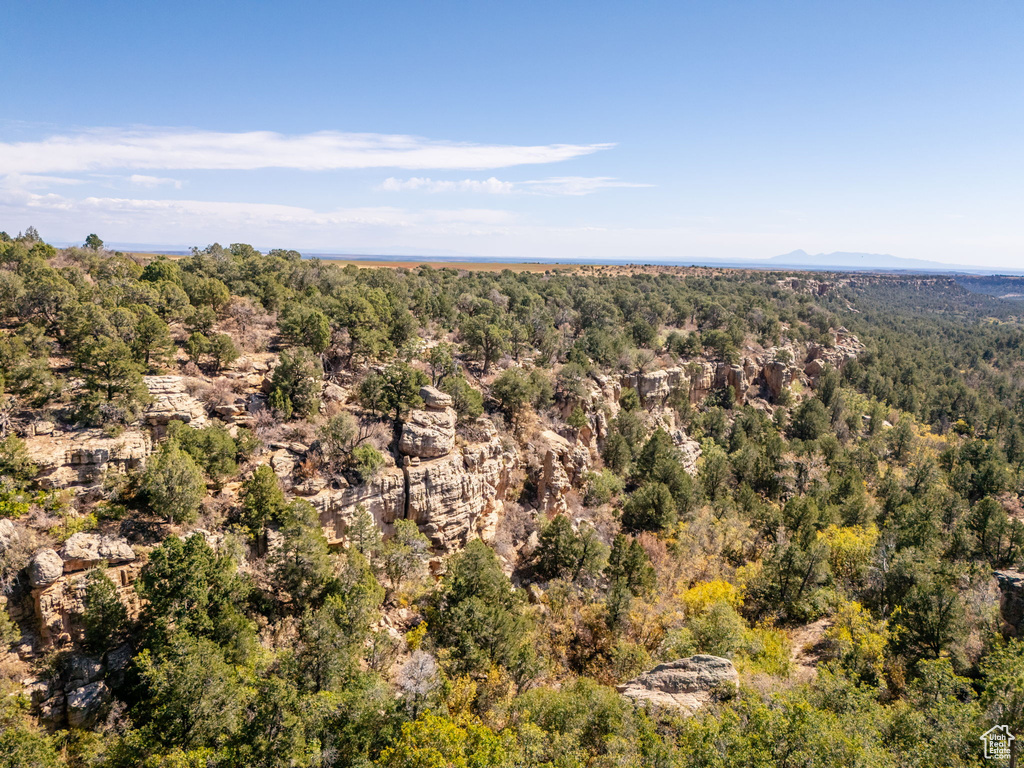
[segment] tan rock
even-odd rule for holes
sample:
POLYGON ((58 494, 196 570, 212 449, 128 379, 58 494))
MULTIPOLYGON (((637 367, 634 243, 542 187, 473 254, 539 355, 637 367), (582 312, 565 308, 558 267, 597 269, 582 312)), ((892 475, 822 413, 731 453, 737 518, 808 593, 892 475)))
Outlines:
POLYGON ((29 565, 28 572, 30 582, 33 587, 42 587, 54 583, 64 572, 64 563, 60 556, 52 549, 43 549, 34 555, 29 565))
POLYGON ((321 526, 330 544, 336 545, 344 541, 347 528, 355 517, 358 506, 364 505, 384 534, 391 533, 394 520, 404 518, 405 502, 405 482, 402 469, 390 468, 382 471, 362 485, 339 489, 325 489, 307 499, 318 510, 321 526))
POLYGON ((152 441, 147 431, 130 429, 117 436, 108 436, 96 428, 71 432, 58 432, 44 436, 30 436, 25 439, 25 446, 29 456, 40 470, 36 480, 44 488, 63 488, 92 485, 100 480, 107 471, 123 472, 141 466, 152 451, 152 441))
POLYGON ((406 508, 408 519, 414 519, 436 548, 450 552, 459 548, 476 535, 486 540, 493 537, 503 505, 511 471, 518 463, 518 455, 512 446, 506 448, 498 439, 469 446, 448 456, 405 469, 408 492, 406 508))
POLYGON ((566 494, 569 490, 582 485, 584 475, 589 471, 590 454, 586 447, 575 445, 565 438, 550 430, 545 430, 539 435, 535 450, 542 451, 544 456, 541 473, 538 482, 538 496, 541 510, 550 515, 567 512, 566 494))
POLYGON ((147 409, 144 416, 147 423, 156 426, 164 426, 174 419, 201 428, 207 421, 206 405, 187 392, 187 377, 168 375, 166 376, 146 376, 144 379, 153 401, 147 409))
POLYGON ((680 710, 685 714, 691 714, 709 702, 715 689, 723 685, 738 688, 738 674, 732 662, 724 658, 707 655, 697 655, 661 665, 618 687, 619 693, 638 704, 648 703, 654 706, 680 710))
MULTIPOLYGON (((32 590, 38 633, 45 647, 62 646, 82 638, 83 630, 81 619, 85 609, 84 599, 89 571, 80 571, 72 574, 61 575, 51 583, 32 590)), ((105 573, 114 583, 118 590, 118 595, 127 608, 130 617, 137 616, 139 609, 139 598, 133 585, 141 566, 137 561, 129 564, 109 567, 105 573)))
POLYGON ((92 567, 103 561, 113 564, 135 561, 135 552, 124 538, 101 534, 80 532, 73 535, 66 541, 61 553, 64 562, 63 571, 69 573, 92 567))
POLYGON ((406 455, 423 458, 438 458, 451 452, 455 444, 456 413, 451 407, 435 410, 411 410, 405 418, 399 443, 399 451, 406 455))
POLYGON ((419 393, 424 402, 427 409, 436 410, 441 410, 451 408, 453 404, 453 398, 448 394, 432 386, 425 386, 420 388, 419 393))

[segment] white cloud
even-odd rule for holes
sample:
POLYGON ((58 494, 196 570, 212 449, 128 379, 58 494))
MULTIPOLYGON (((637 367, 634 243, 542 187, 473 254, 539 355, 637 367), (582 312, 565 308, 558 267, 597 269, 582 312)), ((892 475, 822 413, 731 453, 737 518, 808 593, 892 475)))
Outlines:
POLYGON ((431 140, 416 136, 326 131, 292 136, 263 131, 233 133, 183 129, 143 128, 135 129, 93 129, 26 142, 0 142, 0 173, 74 173, 109 169, 220 170, 250 170, 264 168, 287 168, 312 171, 319 170, 389 167, 409 169, 486 169, 557 162, 591 154, 615 145, 607 144, 500 145, 431 140))
POLYGON ((183 185, 182 181, 172 178, 161 177, 139 174, 132 174, 129 178, 130 183, 134 185, 148 188, 152 188, 162 186, 171 186, 177 189, 181 189, 183 185))
POLYGON ((32 222, 53 239, 73 239, 78 228, 116 233, 116 239, 174 243, 203 243, 218 239, 248 242, 304 240, 299 246, 313 242, 342 243, 354 233, 413 232, 434 235, 479 235, 499 233, 517 217, 504 210, 470 208, 412 210, 387 206, 345 208, 323 211, 300 206, 262 203, 94 197, 75 200, 54 194, 38 194, 23 190, 0 191, 0 219, 32 222))
POLYGON ((432 193, 459 192, 491 194, 510 194, 515 193, 552 196, 583 196, 608 188, 640 188, 654 185, 620 181, 612 177, 558 177, 518 182, 503 181, 493 177, 483 180, 475 180, 469 179, 454 181, 417 177, 402 179, 390 177, 377 187, 383 191, 424 191, 432 193))
POLYGON ((75 185, 85 183, 80 179, 34 174, 11 173, 6 175, 0 175, 0 189, 15 190, 41 189, 57 185, 75 185))
POLYGON ((515 191, 515 184, 492 177, 485 180, 473 180, 469 179, 456 181, 436 180, 430 178, 414 177, 405 180, 389 177, 377 188, 384 191, 425 191, 433 193, 448 192, 465 192, 495 194, 508 194, 515 191))

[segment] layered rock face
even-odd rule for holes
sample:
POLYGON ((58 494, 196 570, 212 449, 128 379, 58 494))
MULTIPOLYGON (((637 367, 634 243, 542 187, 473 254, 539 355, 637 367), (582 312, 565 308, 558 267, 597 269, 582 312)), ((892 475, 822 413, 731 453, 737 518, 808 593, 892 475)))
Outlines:
POLYGON ((307 500, 318 510, 321 525, 330 545, 336 545, 341 543, 349 526, 354 519, 360 505, 365 507, 381 530, 387 535, 393 532, 393 521, 404 518, 405 504, 405 478, 401 469, 391 468, 380 473, 363 485, 339 489, 324 489, 307 500))
POLYGON ((648 703, 655 706, 676 709, 687 715, 709 703, 716 688, 725 685, 738 688, 738 673, 732 662, 724 658, 707 655, 697 655, 660 665, 618 687, 619 692, 625 697, 639 704, 648 703))
MULTIPOLYGON (((502 509, 511 473, 519 464, 519 455, 513 446, 504 446, 491 429, 488 441, 456 447, 453 411, 447 407, 445 400, 428 393, 423 399, 432 408, 420 412, 439 416, 444 430, 431 428, 432 436, 421 430, 424 420, 408 418, 399 445, 405 456, 404 467, 386 469, 363 485, 339 489, 323 489, 308 499, 319 512, 321 524, 330 544, 340 544, 360 505, 368 511, 386 536, 392 533, 394 522, 399 519, 413 519, 441 552, 459 549, 474 535, 486 539, 492 537, 502 509), (441 447, 451 445, 443 455, 434 455, 441 447)), ((491 424, 483 419, 480 424, 485 428, 491 424)))
POLYGON ((171 375, 143 377, 153 401, 147 409, 144 416, 147 423, 152 426, 165 426, 172 420, 181 421, 199 428, 207 423, 207 415, 205 405, 186 391, 186 377, 171 375))
POLYGON ((455 447, 456 423, 456 412, 451 408, 452 397, 432 387, 422 387, 419 393, 427 408, 412 410, 405 417, 399 444, 399 451, 406 456, 429 459, 444 456, 450 453, 455 447))
POLYGON ((541 433, 537 445, 533 448, 538 452, 543 452, 543 461, 538 483, 538 497, 540 510, 550 515, 567 512, 567 505, 565 495, 570 489, 581 487, 584 477, 590 466, 590 454, 586 447, 573 443, 551 430, 546 430, 541 433))
POLYGON ((43 488, 73 488, 77 490, 98 483, 108 471, 123 472, 142 465, 153 450, 152 439, 146 430, 130 429, 115 437, 111 437, 96 428, 72 432, 55 432, 45 435, 34 435, 24 438, 29 457, 40 468, 36 481, 43 488))
POLYGON ((446 457, 418 464, 409 464, 405 469, 407 501, 406 517, 416 522, 435 547, 447 552, 458 549, 475 536, 488 540, 492 538, 502 509, 511 472, 519 463, 518 452, 512 447, 507 448, 498 440, 494 438, 486 442, 465 446, 446 457))
POLYGON ((720 362, 691 362, 684 366, 624 376, 621 385, 635 388, 645 409, 655 411, 665 408, 672 394, 685 392, 691 403, 698 403, 713 390, 732 387, 738 403, 744 403, 756 396, 762 386, 773 399, 798 379, 813 386, 817 378, 829 367, 839 370, 864 351, 864 345, 843 326, 834 332, 834 343, 828 346, 810 342, 806 344, 769 349, 763 354, 743 358, 739 364, 720 362), (792 360, 792 363, 782 362, 780 358, 792 360))
POLYGON ((1024 634, 1024 594, 1024 572, 1012 570, 1003 570, 994 572, 1001 594, 1000 603, 1000 610, 1006 632, 1013 636, 1018 637, 1024 634))
POLYGON ((138 611, 138 598, 132 586, 139 569, 134 551, 124 538, 100 534, 78 533, 69 538, 59 553, 51 549, 43 549, 35 555, 29 565, 28 571, 37 623, 43 646, 61 646, 81 638, 83 628, 81 623, 88 572, 101 563, 110 563, 106 574, 118 588, 119 595, 132 615, 138 611))

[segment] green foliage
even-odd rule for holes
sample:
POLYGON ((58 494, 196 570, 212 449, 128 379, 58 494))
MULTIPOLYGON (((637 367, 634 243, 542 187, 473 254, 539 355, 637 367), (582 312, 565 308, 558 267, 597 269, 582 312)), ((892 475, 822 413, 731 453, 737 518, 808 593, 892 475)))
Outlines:
POLYGON ((430 551, 430 540, 420 532, 415 520, 396 520, 394 524, 394 534, 381 546, 379 558, 382 572, 387 579, 391 592, 397 592, 407 582, 422 577, 426 570, 426 559, 430 551))
POLYGON ((90 340, 84 340, 78 345, 75 356, 75 372, 83 378, 83 388, 75 397, 80 420, 90 425, 101 425, 111 423, 129 423, 137 417, 150 398, 142 378, 142 365, 136 360, 129 347, 121 340, 103 336, 90 340))
POLYGON ((254 627, 241 610, 250 588, 239 574, 236 565, 230 557, 217 554, 198 533, 183 539, 170 537, 152 551, 136 583, 136 588, 144 603, 140 623, 145 630, 146 646, 158 653, 170 643, 182 642, 182 638, 172 641, 177 634, 184 633, 192 637, 211 640, 234 660, 245 657, 254 641, 254 627))
POLYGON ((530 640, 530 623, 524 613, 521 598, 513 592, 508 578, 503 574, 493 551, 479 540, 472 540, 465 549, 451 558, 441 587, 428 611, 428 628, 435 642, 451 650, 450 666, 455 673, 479 673, 487 670, 493 665, 504 667, 515 677, 534 673, 535 649, 530 640))
POLYGON ((224 427, 213 424, 200 428, 194 428, 176 420, 168 424, 168 438, 175 440, 180 447, 205 473, 212 483, 219 486, 224 480, 237 474, 238 469, 237 460, 240 451, 235 441, 224 427))
POLYGON ((29 703, 26 697, 18 692, 0 689, 0 768, 59 768, 63 763, 57 750, 53 738, 48 736, 37 727, 29 715, 29 703))
POLYGON ((336 585, 327 540, 321 528, 318 514, 309 502, 296 498, 280 515, 282 522, 280 530, 281 543, 272 558, 274 568, 273 581, 278 590, 288 595, 293 606, 309 607, 317 605, 336 585))
POLYGON ((20 486, 34 478, 39 470, 30 457, 23 440, 12 434, 0 439, 0 475, 7 477, 20 486))
POLYGON ((423 405, 418 390, 430 382, 427 376, 421 371, 412 367, 407 363, 399 361, 390 365, 379 371, 373 371, 359 384, 358 397, 362 406, 376 413, 391 414, 396 421, 405 410, 423 405))
POLYGON ((676 503, 668 486, 661 482, 653 481, 645 484, 630 495, 622 509, 622 527, 629 532, 647 531, 661 531, 674 525, 678 518, 676 503))
POLYGON ((86 578, 86 588, 83 602, 85 609, 84 620, 86 648, 95 653, 101 653, 117 645, 123 638, 128 626, 128 613, 115 585, 107 575, 103 567, 92 569, 86 578))
POLYGON ((319 407, 320 382, 323 374, 323 367, 308 349, 300 347, 296 349, 282 351, 271 380, 270 402, 271 407, 282 412, 287 420, 293 414, 304 417, 314 413, 319 407))
POLYGON ((206 493, 206 485, 202 470, 196 464, 189 454, 182 450, 175 440, 166 440, 148 462, 140 485, 147 503, 154 513, 173 523, 188 523, 196 518, 199 506, 206 493))
POLYGON ((278 324, 282 334, 292 345, 309 348, 314 354, 323 354, 327 349, 331 340, 331 332, 329 320, 322 310, 297 302, 287 304, 278 319, 278 324))
POLYGON ((589 473, 586 477, 584 503, 590 507, 600 506, 611 502, 623 489, 623 482, 607 468, 596 473, 589 473))
POLYGON ((420 768, 426 766, 443 766, 447 768, 504 768, 511 765, 510 758, 500 737, 485 725, 468 718, 454 720, 426 712, 418 719, 403 725, 401 736, 393 746, 386 749, 375 764, 384 768, 420 768))
POLYGON ((656 584, 656 574, 647 554, 637 539, 618 534, 613 542, 605 572, 611 583, 622 585, 634 596, 651 595, 656 584))
POLYGON ((451 375, 444 378, 441 385, 441 390, 452 397, 452 405, 460 422, 465 423, 473 421, 483 414, 483 395, 461 374, 451 375))
POLYGON ((566 516, 561 514, 556 516, 542 529, 534 558, 535 571, 541 579, 550 580, 559 578, 577 582, 584 575, 595 576, 600 572, 607 557, 607 548, 601 543, 592 527, 585 523, 581 524, 578 531, 574 531, 572 524, 566 516))
POLYGON ((490 394, 496 401, 510 424, 517 424, 522 415, 529 405, 533 402, 537 395, 536 385, 531 376, 518 367, 512 367, 501 373, 492 383, 490 394))
POLYGON ((250 478, 243 483, 241 493, 242 505, 240 513, 240 522, 254 537, 261 537, 269 523, 279 521, 285 508, 285 498, 277 476, 269 465, 264 464, 257 467, 250 478))

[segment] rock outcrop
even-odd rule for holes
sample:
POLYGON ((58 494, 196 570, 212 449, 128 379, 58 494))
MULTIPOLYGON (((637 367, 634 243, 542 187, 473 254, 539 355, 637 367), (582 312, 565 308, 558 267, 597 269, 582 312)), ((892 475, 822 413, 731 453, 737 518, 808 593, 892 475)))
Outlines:
POLYGON ((405 467, 406 489, 406 518, 414 520, 436 548, 446 552, 461 548, 471 537, 478 536, 486 540, 493 537, 503 506, 511 472, 519 463, 518 453, 512 446, 505 447, 500 440, 493 438, 489 441, 466 446, 446 457, 405 467))
POLYGON ((38 466, 39 473, 35 481, 43 488, 80 488, 98 483, 106 472, 123 472, 141 466, 152 451, 153 443, 148 431, 137 429, 129 429, 117 436, 109 436, 96 428, 71 432, 54 432, 48 435, 29 436, 24 439, 29 458, 38 466))
POLYGON ((110 690, 103 681, 97 681, 75 689, 67 694, 66 706, 68 725, 72 727, 87 728, 95 724, 103 715, 112 698, 110 690))
POLYGON ((399 445, 399 451, 407 456, 429 459, 447 455, 454 449, 456 430, 456 412, 450 408, 424 410, 418 409, 409 412, 404 419, 399 445))
MULTIPOLYGON (((61 573, 54 579, 37 585, 34 579, 32 594, 40 637, 44 647, 65 646, 73 640, 80 641, 83 635, 82 616, 84 612, 84 598, 89 570, 68 574, 63 573, 65 563, 56 552, 49 550, 60 562, 61 573)), ((131 616, 137 615, 139 608, 139 598, 133 586, 140 567, 136 561, 129 564, 109 567, 105 573, 117 587, 119 596, 131 616)), ((51 563, 55 570, 56 563, 51 563)))
POLYGON ((57 552, 52 549, 43 549, 34 555, 28 567, 29 580, 33 588, 44 587, 57 581, 64 574, 64 561, 57 552))
POLYGON ((393 522, 404 517, 405 503, 405 476, 400 468, 388 468, 361 485, 350 487, 324 489, 307 499, 318 511, 321 525, 330 545, 336 545, 341 543, 360 506, 365 507, 381 530, 387 535, 393 532, 393 522))
POLYGON ((173 419, 201 428, 207 421, 207 414, 205 405, 189 393, 186 388, 187 378, 182 376, 166 375, 164 376, 145 376, 144 380, 153 400, 143 416, 150 426, 165 426, 173 419))
POLYGON ((538 493, 539 509, 550 515, 567 512, 565 494, 574 487, 580 487, 589 468, 590 454, 585 446, 575 445, 565 438, 550 430, 543 430, 534 448, 538 453, 543 452, 543 461, 538 481, 538 493))
POLYGON ((117 564, 135 561, 135 553, 124 538, 103 534, 79 532, 68 538, 61 552, 61 556, 64 562, 63 571, 69 573, 90 568, 102 562, 117 564))
POLYGON ((680 710, 686 714, 691 714, 709 702, 717 688, 724 686, 738 687, 738 674, 732 662, 724 658, 707 655, 697 655, 660 665, 618 687, 619 693, 637 703, 680 710))
POLYGON ((1013 570, 1003 570, 994 572, 1001 594, 1000 601, 1000 611, 1006 632, 1013 636, 1021 636, 1024 629, 1024 572, 1013 570))

